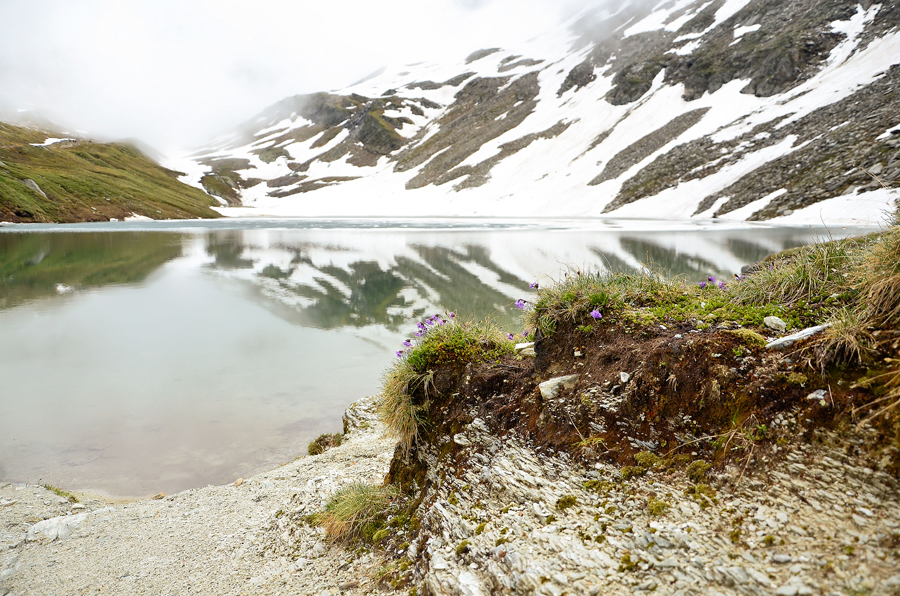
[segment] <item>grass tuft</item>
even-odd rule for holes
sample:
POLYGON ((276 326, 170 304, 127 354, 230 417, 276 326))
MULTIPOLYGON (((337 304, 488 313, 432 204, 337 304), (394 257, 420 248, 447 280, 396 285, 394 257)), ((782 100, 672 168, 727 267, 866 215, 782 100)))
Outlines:
POLYGON ((338 433, 333 434, 323 434, 308 444, 308 454, 312 456, 320 454, 331 448, 336 447, 341 445, 343 439, 343 435, 338 433))
POLYGON ((427 415, 434 388, 433 380, 435 369, 440 366, 462 366, 472 363, 495 360, 514 353, 514 344, 490 321, 465 322, 457 318, 434 318, 434 325, 426 325, 421 334, 385 374, 382 387, 382 397, 379 407, 379 414, 389 433, 399 438, 401 447, 407 453, 418 439, 421 427, 427 423, 427 415))
POLYGON ((358 483, 353 483, 339 489, 326 504, 325 509, 317 521, 326 530, 326 536, 332 541, 346 544, 358 540, 373 541, 376 534, 384 527, 396 490, 389 486, 385 487, 358 483))

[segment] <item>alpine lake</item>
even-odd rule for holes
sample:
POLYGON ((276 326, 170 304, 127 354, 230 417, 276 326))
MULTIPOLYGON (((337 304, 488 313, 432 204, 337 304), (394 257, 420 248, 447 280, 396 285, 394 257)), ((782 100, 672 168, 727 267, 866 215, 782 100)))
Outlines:
POLYGON ((48 484, 115 497, 137 497, 235 481, 306 454, 307 443, 323 432, 340 432, 343 409, 360 397, 375 394, 398 349, 425 316, 453 311, 464 317, 489 317, 510 333, 523 332, 516 300, 534 298, 532 283, 547 284, 566 275, 605 270, 628 271, 650 266, 699 282, 711 274, 725 279, 772 253, 818 240, 867 233, 871 228, 794 228, 710 221, 409 219, 393 220, 226 219, 209 221, 138 221, 92 224, 0 226, 0 480, 48 484))

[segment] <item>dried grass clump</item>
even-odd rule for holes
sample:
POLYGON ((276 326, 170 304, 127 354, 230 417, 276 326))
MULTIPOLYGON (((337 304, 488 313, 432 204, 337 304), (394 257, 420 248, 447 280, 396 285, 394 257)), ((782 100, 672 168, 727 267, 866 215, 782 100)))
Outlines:
POLYGON ((822 333, 813 343, 813 351, 817 364, 823 369, 828 366, 835 365, 844 365, 862 361, 873 352, 875 338, 870 330, 866 319, 858 308, 844 307, 835 312, 830 320, 831 326, 822 333))
POLYGON ((526 327, 540 330, 545 335, 551 335, 555 330, 556 322, 567 319, 576 323, 588 317, 593 310, 603 313, 620 309, 625 306, 637 307, 667 303, 675 303, 683 300, 687 287, 680 277, 668 278, 660 271, 653 269, 646 269, 630 273, 610 272, 585 272, 578 270, 568 274, 559 282, 540 289, 538 300, 533 309, 526 310, 524 317, 526 327))
POLYGON ((391 506, 392 499, 396 496, 395 488, 370 485, 363 483, 352 483, 338 490, 326 504, 324 513, 319 517, 318 522, 326 531, 326 536, 334 542, 347 543, 362 539, 371 540, 384 524, 391 506))
POLYGON ((794 306, 801 302, 816 302, 833 294, 841 294, 846 290, 847 280, 844 273, 856 242, 843 240, 804 246, 791 255, 765 263, 740 283, 734 284, 730 290, 733 302, 746 305, 762 305, 774 302, 788 306, 794 306))
POLYGON ((864 315, 871 325, 886 326, 896 326, 900 321, 900 228, 895 227, 882 235, 870 245, 861 261, 851 275, 852 282, 859 290, 863 301, 864 315))

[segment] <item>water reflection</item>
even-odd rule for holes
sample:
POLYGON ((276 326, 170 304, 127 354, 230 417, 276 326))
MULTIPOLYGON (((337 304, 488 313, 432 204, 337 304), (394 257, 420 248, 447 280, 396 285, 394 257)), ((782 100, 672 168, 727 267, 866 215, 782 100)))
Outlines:
POLYGON ((529 284, 559 277, 572 270, 630 270, 652 264, 696 280, 711 274, 728 275, 770 253, 816 239, 813 231, 780 229, 634 231, 626 228, 598 230, 477 226, 415 227, 264 227, 254 222, 235 229, 221 229, 222 223, 194 224, 191 230, 0 233, 0 480, 46 481, 76 489, 89 488, 117 495, 151 494, 231 481, 293 458, 319 433, 339 429, 342 410, 358 397, 374 392, 399 343, 422 314, 451 310, 478 317, 492 317, 510 332, 520 330, 519 314, 511 303, 530 294, 529 284))
POLYGON ((0 308, 9 308, 29 301, 79 289, 142 281, 163 263, 181 255, 181 234, 124 232, 119 234, 103 233, 62 234, 56 233, 0 233, 0 308))

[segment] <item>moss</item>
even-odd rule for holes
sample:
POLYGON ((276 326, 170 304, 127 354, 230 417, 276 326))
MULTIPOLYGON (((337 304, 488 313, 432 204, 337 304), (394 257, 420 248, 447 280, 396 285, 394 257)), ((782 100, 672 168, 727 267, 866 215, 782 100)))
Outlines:
POLYGON ((499 546, 506 543, 508 543, 511 541, 507 538, 505 537, 501 537, 495 540, 495 546, 499 546))
POLYGON ((459 501, 455 493, 451 493, 448 498, 447 500, 449 504, 454 505, 454 506, 459 505, 459 501))
POLYGON ((620 475, 623 480, 629 480, 633 478, 641 476, 645 474, 647 470, 640 466, 623 466, 620 470, 620 475))
POLYGON ((475 535, 479 535, 483 533, 484 529, 486 528, 487 522, 482 522, 476 527, 475 531, 475 535))
POLYGON ((743 533, 740 527, 734 527, 729 534, 729 538, 732 543, 736 544, 740 543, 743 533))
POLYGON ((596 492, 602 494, 606 494, 616 486, 613 482, 593 479, 583 483, 585 490, 596 492))
POLYGON ((767 340, 760 334, 749 329, 739 328, 740 329, 728 330, 724 330, 723 332, 734 336, 740 339, 745 344, 751 346, 763 347, 767 344, 767 340))
POLYGON ((634 571, 638 565, 638 561, 632 559, 630 553, 625 553, 621 559, 620 564, 618 570, 620 573, 634 571))
POLYGON ((561 511, 562 511, 577 504, 577 499, 575 495, 568 494, 559 498, 556 503, 556 508, 561 511))
POLYGON ((771 535, 767 535, 763 538, 762 543, 767 547, 771 547, 775 545, 776 541, 775 537, 771 535))
POLYGON ((635 462, 640 466, 647 469, 651 469, 659 467, 662 461, 656 454, 648 451, 642 451, 634 456, 635 462))
POLYGON ((333 447, 341 445, 344 436, 340 434, 323 434, 308 444, 308 454, 312 456, 320 454, 333 447))
POLYGON ((379 542, 390 535, 391 531, 387 528, 384 528, 374 533, 371 540, 375 543, 379 542))
POLYGON ((802 373, 792 372, 785 377, 785 379, 788 383, 801 386, 806 384, 809 380, 807 376, 802 373))
POLYGON ((711 468, 711 465, 706 462, 701 460, 697 460, 688 465, 685 472, 687 478, 696 484, 702 483, 705 479, 709 469, 711 468))
POLYGON ((654 497, 649 497, 647 505, 647 509, 648 513, 652 516, 658 516, 662 515, 666 513, 670 507, 670 504, 664 501, 658 499, 654 497))
POLYGON ((469 552, 470 542, 469 540, 464 540, 456 547, 455 552, 458 557, 465 553, 469 552))

